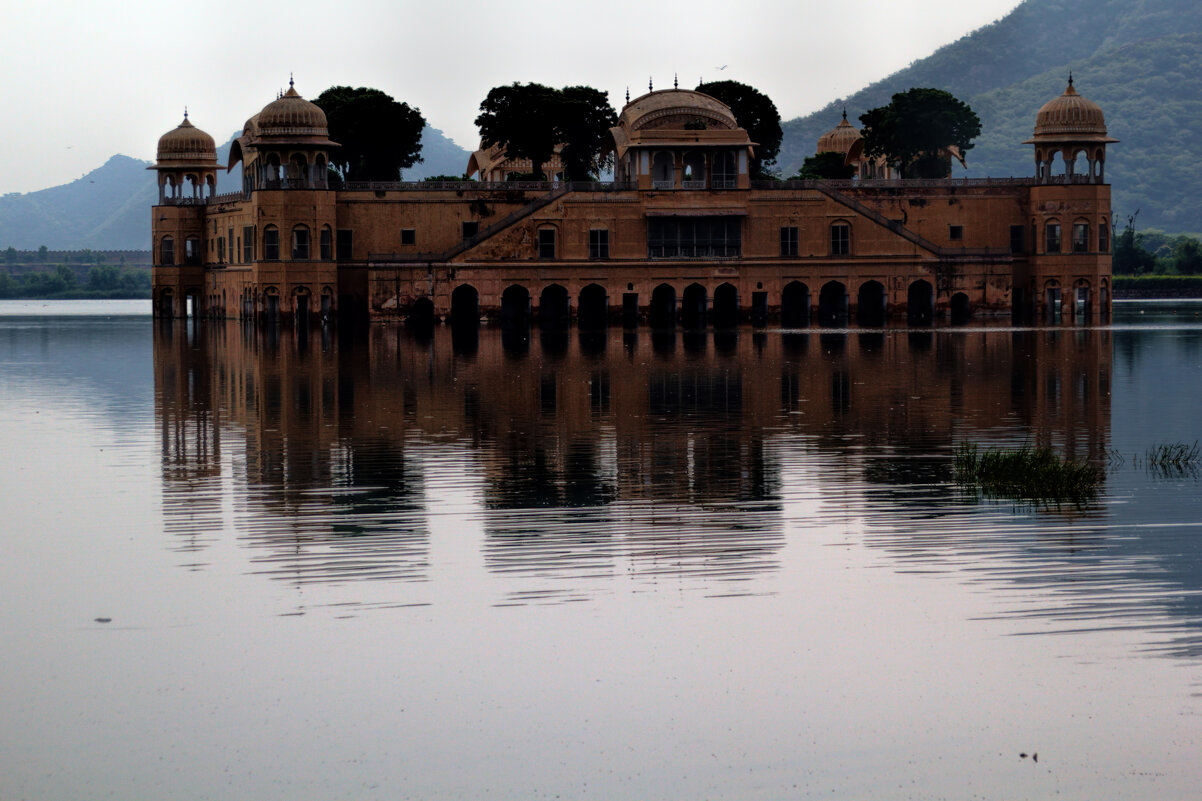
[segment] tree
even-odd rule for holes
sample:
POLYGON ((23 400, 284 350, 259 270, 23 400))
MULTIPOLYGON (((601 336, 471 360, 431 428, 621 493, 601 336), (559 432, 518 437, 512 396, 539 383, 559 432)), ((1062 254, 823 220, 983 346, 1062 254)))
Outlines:
POLYGON ((313 100, 326 114, 331 139, 340 145, 331 156, 330 166, 344 181, 393 181, 399 178, 402 170, 420 161, 422 131, 426 124, 420 110, 398 101, 380 90, 363 87, 334 86, 326 90, 313 100))
POLYGON ((928 88, 916 88, 894 95, 888 105, 872 109, 859 117, 863 125, 864 155, 870 159, 884 156, 899 172, 902 177, 939 178, 948 176, 949 148, 956 147, 962 155, 973 147, 972 140, 981 133, 980 119, 970 107, 946 91, 928 88))
POLYGON ((16 262, 18 254, 15 247, 9 246, 5 252, 5 261, 11 264, 16 262))
POLYGON ((525 84, 515 83, 509 86, 493 87, 480 105, 480 113, 475 122, 480 130, 484 147, 496 144, 504 145, 508 158, 531 160, 533 175, 542 177, 544 164, 550 161, 558 145, 562 144, 561 157, 567 178, 580 180, 593 176, 601 167, 600 154, 608 129, 616 123, 616 114, 609 104, 606 93, 588 86, 565 87, 562 91, 536 83, 525 84))
POLYGON ((770 98, 752 87, 735 81, 728 80, 698 84, 697 91, 710 95, 729 106, 738 124, 745 129, 756 146, 751 165, 751 173, 754 178, 761 178, 772 171, 780 148, 783 134, 778 110, 770 98))
POLYGON ((48 258, 48 249, 46 245, 41 245, 38 249, 37 253, 38 253, 37 257, 38 261, 45 262, 48 258))
POLYGON ((1144 235, 1135 231, 1135 223, 1139 210, 1128 216, 1126 228, 1114 238, 1114 250, 1112 258, 1112 272, 1118 274, 1138 275, 1154 272, 1155 258, 1144 246, 1144 235))
POLYGON ((560 155, 566 177, 570 180, 587 180, 595 177, 604 166, 600 156, 610 129, 616 124, 617 114, 609 104, 607 93, 588 86, 569 86, 561 90, 561 105, 558 116, 558 128, 563 146, 560 155))
POLYGON ((1202 273, 1202 243, 1190 236, 1183 235, 1178 238, 1173 250, 1172 259, 1175 272, 1184 275, 1196 275, 1202 273))
POLYGON ((845 164, 845 155, 837 152, 827 151, 808 157, 804 160, 803 165, 795 177, 799 179, 820 180, 828 179, 843 180, 850 179, 855 175, 856 169, 854 165, 845 164))

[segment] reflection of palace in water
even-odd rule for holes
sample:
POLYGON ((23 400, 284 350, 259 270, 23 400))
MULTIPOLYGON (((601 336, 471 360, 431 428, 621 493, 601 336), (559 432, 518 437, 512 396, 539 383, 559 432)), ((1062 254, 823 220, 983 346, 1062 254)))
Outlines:
POLYGON ((612 570, 618 552, 639 571, 734 578, 772 568, 783 543, 782 502, 787 462, 803 451, 868 485, 931 483, 949 493, 950 449, 962 439, 1050 444, 1072 455, 1104 458, 1109 434, 1110 331, 1084 329, 974 329, 806 334, 752 331, 705 333, 479 331, 462 337, 445 328, 426 338, 394 326, 376 326, 354 338, 250 327, 234 322, 189 326, 167 323, 155 331, 156 412, 162 435, 166 518, 182 549, 203 550, 206 539, 233 525, 264 572, 295 582, 374 578, 425 579, 428 569, 428 499, 460 491, 436 475, 452 452, 480 498, 487 568, 497 571, 612 570))

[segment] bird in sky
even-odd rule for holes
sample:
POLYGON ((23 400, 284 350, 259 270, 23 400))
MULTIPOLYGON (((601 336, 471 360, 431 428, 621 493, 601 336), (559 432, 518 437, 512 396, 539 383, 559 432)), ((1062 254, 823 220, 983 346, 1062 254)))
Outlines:
POLYGON ((723 65, 719 67, 715 67, 717 70, 721 71, 726 69, 728 65, 723 65))

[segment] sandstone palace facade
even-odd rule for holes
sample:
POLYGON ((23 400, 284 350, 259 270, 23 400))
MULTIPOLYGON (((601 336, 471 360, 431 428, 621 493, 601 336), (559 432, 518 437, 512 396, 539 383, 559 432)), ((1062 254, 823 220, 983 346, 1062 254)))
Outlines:
MULTIPOLYGON (((748 167, 755 145, 724 103, 698 92, 676 89, 650 92, 625 104, 608 141, 615 172, 612 182, 549 182, 348 183, 334 190, 326 181, 331 142, 324 113, 291 88, 251 118, 232 148, 228 167, 218 164, 213 139, 186 119, 160 139, 158 149, 159 202, 153 209, 155 314, 255 318, 308 324, 341 316, 475 323, 484 318, 691 326, 773 321, 788 327, 851 322, 878 326, 891 317, 919 325, 937 317, 1009 312, 1067 318, 1108 314, 1111 300, 1111 208, 1104 168, 1108 136, 1102 110, 1076 92, 1071 84, 1038 112, 1033 137, 1035 176, 1009 179, 896 180, 880 165, 863 161, 860 133, 845 120, 821 139, 817 150, 842 152, 859 170, 853 181, 752 181, 748 167), (241 165, 243 190, 215 195, 217 171, 241 165)), ((494 179, 502 154, 492 153, 486 170, 479 154, 472 157, 481 179, 494 179)))

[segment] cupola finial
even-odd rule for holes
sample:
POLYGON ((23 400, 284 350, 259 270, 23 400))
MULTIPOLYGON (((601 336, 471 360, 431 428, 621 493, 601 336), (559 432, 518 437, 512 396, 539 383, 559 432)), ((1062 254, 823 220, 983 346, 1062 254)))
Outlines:
POLYGON ((628 105, 630 102, 630 92, 629 87, 628 85, 626 89, 625 101, 628 105))
POLYGON ((678 77, 678 73, 674 73, 674 89, 678 89, 679 88, 678 77))
POLYGON ((648 85, 649 91, 654 91, 653 88, 653 82, 651 77, 649 75, 649 81, 648 85))
POLYGON ((842 117, 843 121, 847 121, 847 111, 845 106, 842 113, 842 117))
POLYGON ((187 106, 185 106, 184 111, 184 119, 187 120, 188 118, 188 111, 187 106))
POLYGON ((1073 87, 1074 82, 1072 73, 1071 69, 1070 69, 1068 81, 1068 86, 1073 87))
POLYGON ((293 89, 294 87, 293 73, 290 70, 290 78, 289 83, 290 89, 293 89))

